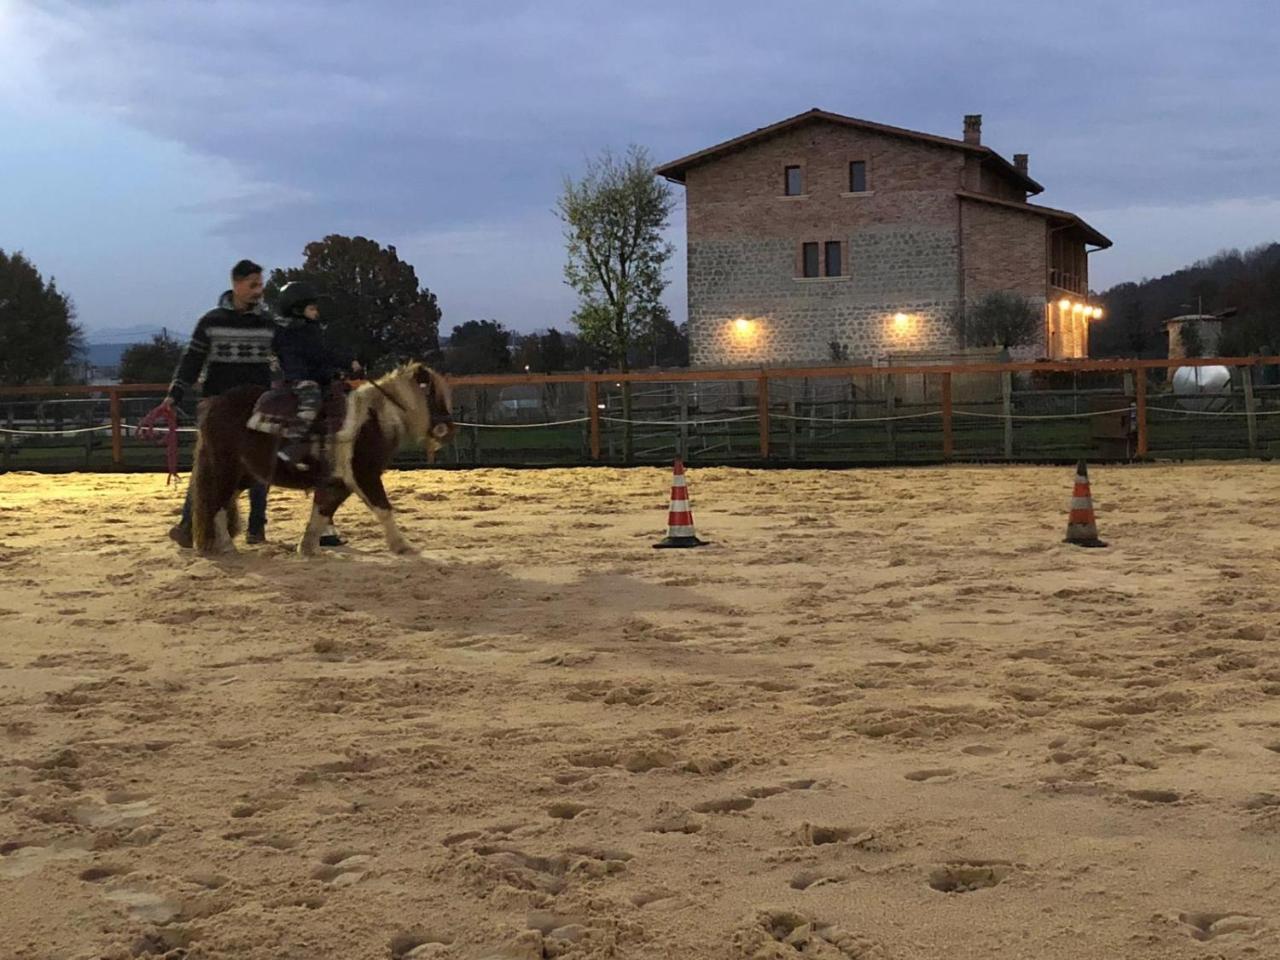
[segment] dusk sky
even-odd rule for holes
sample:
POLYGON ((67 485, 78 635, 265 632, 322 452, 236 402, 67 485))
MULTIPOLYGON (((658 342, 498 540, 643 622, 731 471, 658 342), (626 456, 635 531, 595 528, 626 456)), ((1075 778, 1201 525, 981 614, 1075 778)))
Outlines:
MULTIPOLYGON (((87 331, 166 325, 184 335, 224 287, 231 262, 247 256, 270 267, 299 265, 303 245, 328 233, 359 234, 394 245, 441 302, 444 332, 468 319, 493 318, 518 331, 568 324, 575 298, 563 282, 564 243, 553 208, 563 180, 604 147, 646 146, 661 163, 814 107, 959 139, 964 113, 984 114, 983 140, 1003 154, 1030 153, 1031 174, 1048 189, 1034 201, 1078 212, 1116 243, 1091 259, 1093 288, 1165 273, 1223 249, 1280 240, 1280 6, 1275 0, 1078 0, 1074 3, 808 0, 617 4, 571 0, 516 2, 220 0, 0 0, 0 249, 23 252, 73 296, 87 331)), ((672 186, 678 198, 668 299, 676 321, 685 320, 683 189, 672 186)))

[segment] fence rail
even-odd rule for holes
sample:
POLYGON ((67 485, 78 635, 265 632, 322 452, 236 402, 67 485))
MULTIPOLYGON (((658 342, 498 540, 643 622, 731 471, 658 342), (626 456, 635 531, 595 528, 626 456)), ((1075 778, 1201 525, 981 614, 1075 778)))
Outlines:
MULTIPOLYGON (((1142 459, 1153 455, 1153 430, 1159 437, 1157 453, 1225 451, 1256 456, 1280 450, 1280 386, 1272 383, 1280 357, 1046 362, 787 367, 451 376, 460 434, 451 454, 454 463, 634 462, 678 455, 708 461, 950 461, 956 459, 1066 459, 1105 447, 1112 459, 1142 459), (1167 385, 1177 367, 1227 366, 1232 380, 1221 393, 1200 397, 1171 394, 1167 385), (491 392, 540 387, 537 397, 490 403, 491 392), (505 438, 484 448, 481 430, 505 438)), ((83 440, 85 468, 94 465, 100 439, 110 436, 110 465, 153 463, 134 434, 140 415, 168 389, 164 384, 125 385, 0 387, 0 449, 5 469, 24 457, 21 450, 51 437, 83 440)), ((30 454, 31 466, 45 462, 30 454)))

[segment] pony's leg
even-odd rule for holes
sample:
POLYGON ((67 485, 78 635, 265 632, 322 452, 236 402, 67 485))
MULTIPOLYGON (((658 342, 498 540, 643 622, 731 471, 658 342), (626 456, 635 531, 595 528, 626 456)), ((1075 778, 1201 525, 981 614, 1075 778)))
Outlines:
POLYGON ((239 484, 238 470, 234 466, 228 467, 225 460, 220 463, 214 456, 212 450, 206 446, 201 452, 192 483, 196 490, 193 511, 193 531, 196 547, 201 553, 210 554, 235 552, 232 535, 238 523, 238 506, 236 502, 239 484))
POLYGON ((299 555, 314 555, 318 550, 320 538, 329 525, 336 510, 350 495, 350 491, 342 483, 328 483, 316 489, 313 495, 313 503, 312 512, 305 533, 297 548, 299 555))
POLYGON ((415 549, 401 534, 395 521, 393 512, 389 507, 385 508, 372 507, 373 512, 383 527, 389 549, 394 553, 401 555, 415 553, 415 549))
POLYGON ((218 511, 214 516, 213 525, 215 537, 214 548, 215 553, 235 553, 236 549, 230 532, 228 514, 228 510, 225 508, 218 511))
POLYGON ((355 478, 359 487, 358 492, 382 525, 389 549, 395 554, 405 554, 415 552, 413 548, 399 531, 379 473, 376 469, 364 467, 355 469, 355 478))
POLYGON ((311 514, 303 535, 297 546, 297 553, 304 556, 313 556, 319 552, 319 540, 327 525, 327 518, 322 514, 318 498, 313 499, 311 514))

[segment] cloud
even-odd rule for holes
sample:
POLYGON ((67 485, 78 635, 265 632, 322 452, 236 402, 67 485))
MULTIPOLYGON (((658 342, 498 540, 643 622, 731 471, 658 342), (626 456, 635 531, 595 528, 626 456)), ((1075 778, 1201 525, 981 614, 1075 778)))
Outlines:
POLYGON ((1219 199, 1241 190, 1280 192, 1268 166, 1280 143, 1280 125, 1266 122, 1259 92, 1266 79, 1277 80, 1274 50, 1280 47, 1280 15, 1269 3, 1234 0, 1214 4, 1082 2, 1072 9, 1072 30, 1062 30, 1060 9, 1008 2, 974 6, 939 2, 840 5, 827 2, 677 4, 669 0, 603 12, 598 2, 519 3, 303 2, 299 0, 174 4, 163 0, 47 4, 37 20, 43 68, 60 96, 94 104, 155 135, 234 161, 252 177, 306 194, 314 206, 348 218, 360 210, 396 229, 488 218, 497 210, 548 208, 563 173, 577 170, 583 153, 635 139, 652 145, 661 156, 686 152, 814 105, 957 136, 962 113, 988 111, 990 132, 1009 148, 1030 150, 1070 193, 1103 203, 1219 199), (1186 177, 1187 168, 1222 169, 1231 176, 1186 177))
MULTIPOLYGON (((1026 151, 1052 205, 1101 211, 1130 206, 1212 205, 1238 197, 1280 199, 1273 158, 1280 150, 1280 128, 1262 91, 1276 88, 1280 16, 1271 0, 1188 2, 1081 0, 1070 8, 1001 0, 979 6, 940 0, 885 2, 654 2, 624 9, 586 0, 477 4, 452 0, 292 0, 173 3, 168 0, 56 0, 9 4, 0 53, 24 50, 19 65, 0 67, 0 89, 94 112, 234 168, 240 182, 217 201, 216 229, 226 241, 286 252, 330 232, 361 233, 408 250, 412 237, 424 251, 447 251, 464 237, 501 236, 486 247, 524 259, 546 265, 525 295, 561 309, 558 232, 551 210, 563 179, 602 147, 644 143, 661 162, 815 106, 958 138, 963 113, 985 113, 985 139, 1006 154, 1026 151)), ((447 281, 469 305, 495 287, 490 261, 443 255, 454 272, 447 281)))

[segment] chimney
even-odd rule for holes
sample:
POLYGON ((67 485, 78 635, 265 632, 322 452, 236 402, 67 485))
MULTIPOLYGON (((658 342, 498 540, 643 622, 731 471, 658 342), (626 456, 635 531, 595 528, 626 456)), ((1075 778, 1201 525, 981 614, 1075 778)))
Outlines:
POLYGON ((1024 176, 1028 176, 1029 157, 1027 153, 1013 154, 1013 164, 1016 170, 1024 176))
POLYGON ((964 142, 971 144, 977 145, 981 143, 981 134, 982 116, 978 114, 964 116, 964 142))

